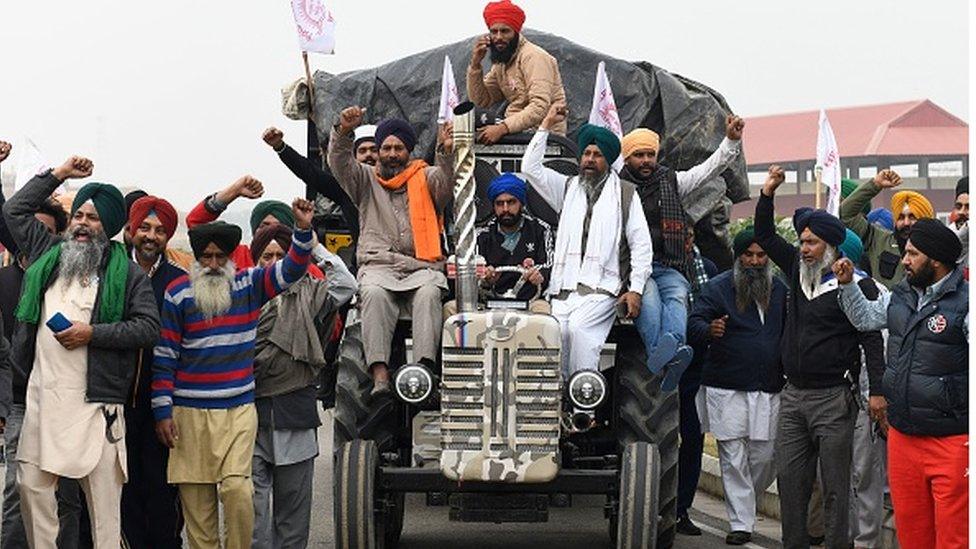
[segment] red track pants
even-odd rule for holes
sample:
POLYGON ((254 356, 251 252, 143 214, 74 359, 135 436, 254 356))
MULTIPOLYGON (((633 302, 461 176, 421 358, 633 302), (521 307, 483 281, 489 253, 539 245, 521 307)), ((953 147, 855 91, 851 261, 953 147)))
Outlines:
POLYGON ((942 437, 910 436, 890 427, 888 435, 888 474, 898 540, 903 549, 944 549, 967 548, 969 540, 968 434, 942 437))

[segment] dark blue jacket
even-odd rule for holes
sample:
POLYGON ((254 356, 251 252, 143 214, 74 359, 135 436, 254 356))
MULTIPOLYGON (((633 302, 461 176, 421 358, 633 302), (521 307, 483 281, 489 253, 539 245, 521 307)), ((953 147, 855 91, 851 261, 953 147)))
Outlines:
POLYGON ((784 382, 780 357, 780 343, 786 312, 787 287, 780 279, 774 278, 769 307, 765 314, 765 322, 761 322, 757 307, 752 303, 743 311, 739 311, 736 305, 732 271, 727 271, 706 283, 701 295, 696 301, 688 326, 689 343, 696 346, 707 345, 708 349, 702 377, 702 385, 744 391, 780 392, 784 382), (726 330, 723 338, 709 339, 709 326, 711 321, 727 315, 726 330))
POLYGON ((889 403, 888 420, 893 427, 906 434, 924 436, 947 436, 968 433, 968 359, 969 347, 964 325, 969 305, 968 282, 963 279, 963 268, 957 268, 950 274, 932 300, 917 312, 918 295, 905 279, 893 288, 887 312, 889 333, 888 346, 888 365, 883 376, 884 394, 889 403))
MULTIPOLYGON (((136 366, 136 373, 128 405, 132 407, 137 407, 151 410, 151 389, 153 356, 155 345, 141 349, 136 366)), ((187 274, 180 266, 168 260, 164 250, 162 262, 150 278, 153 291, 158 310, 161 311, 166 289, 173 281, 187 274)))

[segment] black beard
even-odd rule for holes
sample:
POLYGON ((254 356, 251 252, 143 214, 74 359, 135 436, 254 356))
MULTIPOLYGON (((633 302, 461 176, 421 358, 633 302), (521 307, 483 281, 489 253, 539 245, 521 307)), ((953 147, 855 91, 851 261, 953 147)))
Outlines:
POLYGON ((635 182, 645 183, 652 181, 654 176, 653 170, 650 175, 645 177, 640 173, 639 169, 632 169, 629 165, 625 165, 624 169, 628 176, 628 178, 635 182))
POLYGON ((931 260, 927 260, 919 270, 911 274, 906 274, 906 278, 910 285, 916 288, 923 289, 927 288, 934 282, 936 274, 931 260))
POLYGON ((517 226, 521 220, 521 214, 508 214, 506 215, 498 216, 498 221, 501 226, 508 228, 512 228, 517 226))
POLYGON ((738 259, 733 266, 733 280, 735 289, 736 305, 739 312, 744 312, 751 303, 758 303, 764 312, 768 308, 772 287, 772 265, 768 263, 763 267, 744 267, 738 259))
POLYGON ((385 180, 388 180, 393 178, 404 170, 405 164, 397 159, 389 159, 385 160, 381 158, 379 164, 379 169, 380 177, 385 180))
POLYGON ((519 33, 516 33, 514 36, 503 49, 499 50, 495 47, 493 41, 489 47, 489 52, 491 63, 501 63, 506 64, 513 58, 519 43, 519 33))

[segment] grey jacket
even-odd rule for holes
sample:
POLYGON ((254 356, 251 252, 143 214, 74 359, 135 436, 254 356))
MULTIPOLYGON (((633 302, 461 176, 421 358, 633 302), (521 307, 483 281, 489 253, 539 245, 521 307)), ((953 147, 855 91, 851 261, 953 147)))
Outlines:
MULTIPOLYGON (((150 281, 139 266, 130 261, 127 277, 122 321, 114 323, 94 323, 102 304, 102 293, 98 292, 93 310, 92 337, 87 349, 88 362, 86 399, 90 402, 125 403, 136 372, 136 357, 140 348, 154 345, 158 339, 160 328, 159 314, 150 281)), ((63 238, 49 233, 44 225, 33 216, 41 204, 62 182, 48 172, 35 177, 3 205, 3 215, 17 244, 32 263, 53 246, 61 242, 63 238)), ((25 385, 33 368, 37 325, 18 322, 14 329, 12 340, 11 366, 0 363, 0 418, 6 418, 12 401, 12 382, 25 385)), ((108 258, 107 253, 99 271, 103 276, 108 258)), ((58 277, 57 266, 48 284, 58 277)))

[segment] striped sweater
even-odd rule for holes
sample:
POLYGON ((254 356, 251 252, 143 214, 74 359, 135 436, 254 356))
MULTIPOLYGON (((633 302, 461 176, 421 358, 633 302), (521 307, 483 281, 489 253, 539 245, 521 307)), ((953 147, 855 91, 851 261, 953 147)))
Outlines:
POLYGON ((189 276, 183 276, 173 281, 166 290, 161 315, 162 325, 161 336, 154 352, 152 392, 152 407, 156 421, 172 417, 172 405, 197 408, 226 409, 254 402, 254 386, 253 365, 257 324, 262 306, 301 278, 307 270, 312 240, 312 231, 295 231, 288 254, 269 268, 251 268, 237 272, 232 287, 232 303, 230 311, 208 321, 197 308, 189 276))

